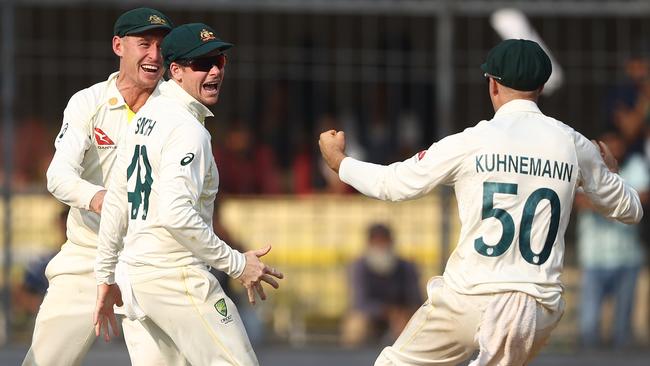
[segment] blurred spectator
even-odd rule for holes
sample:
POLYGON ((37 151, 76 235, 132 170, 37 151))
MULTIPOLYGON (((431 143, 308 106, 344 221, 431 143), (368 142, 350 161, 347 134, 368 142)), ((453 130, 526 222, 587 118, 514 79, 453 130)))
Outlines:
MULTIPOLYGON (((14 133, 14 147, 12 183, 13 189, 19 191, 23 191, 33 189, 43 190, 45 186, 45 173, 53 155, 54 149, 52 142, 54 139, 54 133, 50 133, 46 127, 46 123, 40 119, 34 118, 27 118, 21 121, 16 121, 14 133)), ((4 167, 1 168, 0 174, 5 175, 4 167)), ((0 167, 4 163, 0 159, 0 167)))
POLYGON ((648 120, 650 119, 650 62, 644 53, 640 52, 629 58, 625 63, 625 74, 626 78, 622 84, 610 91, 607 101, 607 115, 609 119, 608 127, 617 129, 626 143, 630 152, 643 152, 645 141, 648 120))
POLYGON ((419 288, 419 278, 415 265, 399 257, 394 250, 394 244, 391 232, 387 226, 380 224, 375 224, 369 227, 367 249, 363 256, 352 264, 350 269, 351 275, 352 307, 343 323, 342 341, 345 346, 356 346, 368 341, 379 341, 385 343, 392 343, 404 328, 414 312, 423 302, 419 288))
MULTIPOLYGON (((372 161, 378 164, 387 164, 392 162, 397 153, 396 130, 398 127, 393 125, 389 119, 388 110, 389 99, 387 95, 387 87, 383 84, 378 84, 372 94, 371 111, 364 135, 363 145, 367 152, 367 160, 372 161)), ((318 131, 325 131, 323 128, 318 131)))
POLYGON ((289 111, 291 103, 289 103, 288 86, 287 81, 275 81, 270 85, 265 97, 261 101, 262 108, 257 121, 254 133, 257 141, 271 147, 277 157, 277 163, 283 170, 287 170, 290 164, 290 155, 291 145, 296 133, 299 133, 299 128, 290 125, 289 111))
POLYGON ((423 150, 422 141, 422 133, 423 129, 421 121, 415 112, 406 108, 398 117, 397 126, 398 124, 397 135, 398 144, 397 153, 397 160, 404 160, 412 156, 419 151, 423 150))
POLYGON ((236 120, 229 126, 222 144, 215 144, 213 148, 219 172, 219 183, 220 191, 229 194, 275 194, 282 193, 282 186, 274 152, 269 145, 256 143, 248 125, 240 120, 236 120))
MULTIPOLYGON (((580 319, 580 330, 583 344, 588 347, 596 347, 602 343, 600 330, 602 305, 607 298, 613 298, 615 305, 612 340, 615 347, 623 347, 631 345, 632 340, 631 319, 635 297, 637 279, 644 260, 644 255, 640 237, 640 227, 636 225, 627 225, 606 219, 594 212, 588 199, 582 194, 577 194, 575 204, 577 211, 578 258, 583 271, 582 276, 580 319)), ((623 137, 615 132, 609 132, 600 139, 610 147, 615 158, 619 161, 620 175, 639 192, 643 203, 647 204, 650 176, 646 162, 640 154, 633 152, 626 155, 626 146, 623 137)))

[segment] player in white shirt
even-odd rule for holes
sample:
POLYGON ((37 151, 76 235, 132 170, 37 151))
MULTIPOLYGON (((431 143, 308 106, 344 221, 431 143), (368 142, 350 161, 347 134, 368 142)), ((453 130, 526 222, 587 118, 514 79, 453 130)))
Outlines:
POLYGON ((100 231, 96 269, 98 296, 95 318, 97 335, 103 332, 108 338, 107 324, 114 322, 113 306, 122 296, 126 313, 133 319, 140 320, 155 339, 170 339, 192 365, 254 365, 258 363, 237 310, 206 266, 212 266, 239 280, 247 288, 250 303, 255 303, 255 291, 263 301, 266 297, 261 284, 262 280, 277 288, 278 284, 273 277, 282 278, 282 274, 259 260, 271 247, 242 253, 231 248, 213 232, 212 219, 219 178, 211 147, 209 132, 204 128, 204 119, 212 114, 207 106, 216 104, 225 73, 226 57, 223 52, 233 46, 216 38, 214 31, 205 24, 193 23, 177 27, 163 40, 162 51, 170 80, 161 84, 156 95, 138 112, 118 156, 116 172, 111 178, 111 185, 106 197, 100 231), (117 264, 127 267, 128 277, 117 282, 114 273, 117 264), (123 236, 123 251, 118 258, 123 236))
POLYGON ((604 144, 598 146, 563 123, 542 114, 536 103, 540 93, 551 72, 550 59, 535 42, 523 40, 506 40, 491 50, 482 68, 489 83, 489 93, 496 113, 492 119, 440 140, 424 151, 404 161, 385 166, 363 162, 344 156, 345 141, 343 132, 328 131, 321 134, 319 143, 324 158, 342 180, 368 196, 384 200, 397 201, 418 198, 441 184, 452 186, 455 191, 462 226, 458 243, 447 264, 442 277, 434 277, 427 286, 428 300, 415 314, 394 345, 384 348, 375 365, 456 365, 468 359, 478 349, 480 354, 470 365, 521 365, 527 363, 545 343, 562 315, 563 309, 561 275, 564 252, 564 237, 576 190, 581 189, 606 217, 630 224, 639 222, 643 214, 638 194, 615 173, 615 161, 604 144))
MULTIPOLYGON (((118 147, 134 114, 147 100, 159 82, 163 69, 159 47, 165 34, 171 30, 173 24, 165 15, 155 9, 139 8, 125 12, 116 20, 112 42, 113 50, 120 59, 119 71, 111 74, 107 80, 80 91, 71 97, 64 112, 62 128, 55 141, 56 151, 47 172, 48 190, 60 201, 70 206, 67 222, 67 241, 46 268, 49 287, 37 317, 31 346, 22 365, 79 365, 95 340, 93 324, 91 320, 96 297, 96 286, 94 271, 99 225, 107 178, 113 169, 118 147)), ((164 365, 163 360, 154 341, 139 323, 129 321, 121 317, 125 338, 133 365, 164 365)))

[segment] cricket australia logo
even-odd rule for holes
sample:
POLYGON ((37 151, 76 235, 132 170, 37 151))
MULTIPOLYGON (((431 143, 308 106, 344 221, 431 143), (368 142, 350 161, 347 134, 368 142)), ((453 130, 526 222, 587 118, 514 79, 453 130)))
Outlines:
POLYGON ((165 20, 159 16, 154 14, 155 15, 151 15, 148 20, 152 24, 159 24, 163 25, 168 23, 165 20))
POLYGON ((216 39, 216 38, 213 32, 209 31, 206 29, 202 29, 199 36, 203 42, 205 42, 216 39))
POLYGON ((223 324, 227 324, 233 321, 232 314, 228 315, 228 311, 226 303, 224 298, 222 298, 215 303, 214 306, 217 312, 224 318, 219 321, 223 324))

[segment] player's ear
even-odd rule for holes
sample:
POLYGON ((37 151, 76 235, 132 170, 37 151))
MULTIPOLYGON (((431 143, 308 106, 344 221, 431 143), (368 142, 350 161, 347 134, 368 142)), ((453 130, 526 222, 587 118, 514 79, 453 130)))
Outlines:
POLYGON ((170 65, 169 70, 170 78, 179 82, 183 81, 182 80, 182 68, 178 63, 174 62, 173 61, 170 65))
POLYGON ((491 77, 489 79, 489 91, 491 96, 497 96, 499 93, 499 86, 495 79, 491 77))
POLYGON ((120 57, 123 55, 123 51, 122 38, 118 37, 119 36, 114 36, 112 40, 112 45, 113 51, 116 55, 120 57))

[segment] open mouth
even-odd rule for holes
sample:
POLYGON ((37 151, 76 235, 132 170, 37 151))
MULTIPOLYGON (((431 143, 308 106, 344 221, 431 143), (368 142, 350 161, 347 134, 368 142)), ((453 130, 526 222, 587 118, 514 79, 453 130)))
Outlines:
POLYGON ((156 65, 146 64, 142 64, 144 65, 141 65, 142 70, 149 73, 158 73, 158 72, 160 69, 160 67, 156 65))
POLYGON ((217 81, 212 81, 214 82, 207 82, 203 84, 203 87, 206 91, 211 92, 217 92, 219 88, 219 84, 221 84, 217 81))

